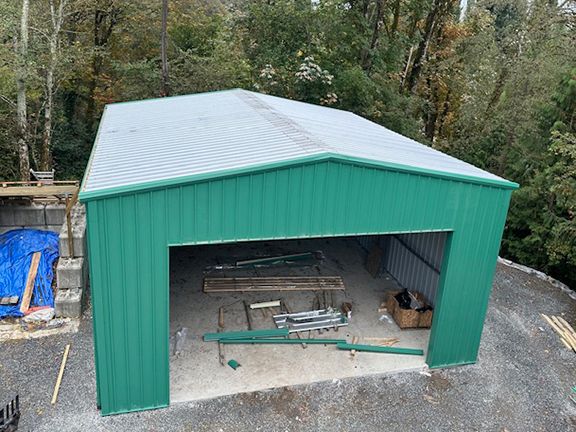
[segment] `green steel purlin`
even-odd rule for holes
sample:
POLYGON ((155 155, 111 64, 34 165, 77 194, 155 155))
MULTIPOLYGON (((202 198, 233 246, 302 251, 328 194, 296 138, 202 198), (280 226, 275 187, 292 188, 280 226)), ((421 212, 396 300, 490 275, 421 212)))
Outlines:
POLYGON ((205 341, 220 341, 232 339, 245 339, 258 338, 281 337, 285 337, 289 335, 289 330, 286 328, 279 329, 270 329, 258 330, 244 331, 230 332, 208 333, 204 334, 203 339, 205 341))
POLYGON ((418 349, 394 347, 371 345, 352 344, 342 343, 338 343, 336 348, 343 350, 352 350, 368 352, 385 353, 394 354, 417 355, 423 355, 424 353, 422 349, 418 349))
POLYGON ((226 344, 337 344, 346 343, 346 340, 342 339, 319 339, 304 338, 300 339, 226 339, 220 340, 221 343, 226 344))
POLYGON ((448 231, 426 361, 431 368, 476 362, 500 242, 510 198, 514 184, 475 182, 460 178, 334 158, 319 158, 315 160, 280 163, 256 171, 226 172, 224 177, 195 178, 183 183, 169 182, 145 189, 138 185, 120 190, 121 195, 80 195, 86 204, 88 249, 93 307, 97 395, 103 415, 161 407, 169 404, 169 246, 263 240, 372 235, 406 232, 448 231))

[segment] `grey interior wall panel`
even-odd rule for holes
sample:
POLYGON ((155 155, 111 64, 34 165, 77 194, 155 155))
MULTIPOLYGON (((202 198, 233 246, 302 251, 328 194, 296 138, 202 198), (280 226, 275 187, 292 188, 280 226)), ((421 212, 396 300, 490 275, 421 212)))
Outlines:
POLYGON ((384 237, 381 241, 381 245, 385 251, 383 262, 384 269, 402 286, 411 290, 422 293, 430 304, 434 306, 435 299, 439 281, 440 271, 442 263, 446 233, 421 233, 417 234, 404 234, 384 237))
POLYGON ((381 247, 384 253, 382 260, 382 271, 388 273, 403 287, 423 294, 429 303, 434 306, 444 252, 445 241, 447 236, 447 232, 432 232, 428 233, 414 233, 378 236, 360 236, 356 239, 368 254, 376 243, 381 247))

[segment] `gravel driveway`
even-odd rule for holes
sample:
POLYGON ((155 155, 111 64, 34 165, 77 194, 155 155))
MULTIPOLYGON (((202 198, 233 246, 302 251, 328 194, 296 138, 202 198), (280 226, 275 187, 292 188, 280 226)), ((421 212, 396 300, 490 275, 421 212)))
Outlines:
POLYGON ((6 342, 0 345, 0 404, 19 392, 23 414, 20 424, 22 431, 345 431, 563 431, 576 430, 576 404, 569 399, 570 389, 576 385, 576 354, 568 351, 538 314, 562 315, 573 324, 576 320, 576 302, 549 284, 519 271, 499 265, 483 334, 479 362, 474 365, 432 372, 430 377, 416 372, 387 376, 375 376, 250 393, 191 403, 176 404, 167 409, 101 418, 96 408, 91 319, 88 311, 78 333, 25 341, 6 342), (68 343, 73 345, 56 407, 49 405, 64 346, 68 343))

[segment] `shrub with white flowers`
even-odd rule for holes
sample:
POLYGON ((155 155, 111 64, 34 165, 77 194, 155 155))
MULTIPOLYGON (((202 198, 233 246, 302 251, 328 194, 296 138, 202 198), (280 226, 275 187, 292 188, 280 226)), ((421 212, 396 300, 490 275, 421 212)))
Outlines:
POLYGON ((307 56, 301 64, 298 71, 295 75, 298 79, 302 81, 309 82, 319 81, 324 84, 331 85, 334 77, 327 70, 323 70, 314 60, 314 56, 307 56))

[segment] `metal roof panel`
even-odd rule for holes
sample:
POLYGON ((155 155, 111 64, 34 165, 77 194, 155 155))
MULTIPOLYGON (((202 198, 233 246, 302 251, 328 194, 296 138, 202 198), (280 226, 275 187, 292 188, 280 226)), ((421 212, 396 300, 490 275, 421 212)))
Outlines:
POLYGON ((349 112, 242 90, 235 89, 224 91, 112 104, 106 106, 82 188, 83 192, 103 192, 109 189, 178 178, 293 160, 309 156, 326 154, 346 156, 463 176, 506 182, 506 180, 391 131, 384 127, 349 112))

